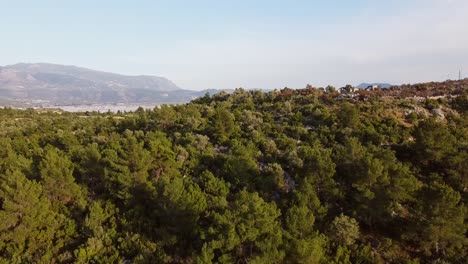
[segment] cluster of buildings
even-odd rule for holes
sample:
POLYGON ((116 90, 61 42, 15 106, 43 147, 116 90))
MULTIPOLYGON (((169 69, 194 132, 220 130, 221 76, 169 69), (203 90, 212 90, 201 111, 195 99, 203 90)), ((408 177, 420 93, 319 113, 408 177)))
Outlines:
POLYGON ((342 99, 353 98, 356 96, 357 96, 357 91, 363 89, 366 91, 372 91, 380 89, 380 86, 378 85, 370 85, 365 88, 357 88, 349 84, 345 86, 338 89, 340 94, 338 97, 338 99, 342 99))

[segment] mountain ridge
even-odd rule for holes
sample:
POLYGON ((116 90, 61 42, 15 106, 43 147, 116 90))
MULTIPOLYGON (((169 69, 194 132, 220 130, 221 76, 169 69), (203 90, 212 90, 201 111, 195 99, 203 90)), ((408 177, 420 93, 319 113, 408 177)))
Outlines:
POLYGON ((19 63, 0 67, 0 100, 5 101, 16 101, 39 102, 53 105, 60 104, 116 103, 165 103, 186 102, 198 96, 198 92, 182 89, 170 80, 164 77, 145 75, 133 76, 94 70, 72 65, 64 65, 48 63, 19 63))
POLYGON ((135 75, 121 74, 103 70, 97 70, 78 66, 74 65, 70 65, 51 63, 45 63, 41 62, 37 63, 27 63, 21 62, 15 64, 0 66, 0 69, 3 68, 20 70, 25 71, 30 71, 35 69, 39 69, 43 72, 45 71, 49 72, 53 71, 62 73, 66 74, 68 73, 63 70, 67 69, 69 70, 92 73, 97 73, 110 76, 130 77, 143 77, 156 78, 160 78, 167 79, 163 77, 151 75, 135 75))

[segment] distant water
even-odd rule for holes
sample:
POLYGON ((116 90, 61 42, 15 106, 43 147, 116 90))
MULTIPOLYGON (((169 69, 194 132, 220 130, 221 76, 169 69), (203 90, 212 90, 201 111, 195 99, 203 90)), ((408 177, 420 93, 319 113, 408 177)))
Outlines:
POLYGON ((95 104, 89 105, 91 104, 81 105, 52 105, 30 106, 20 106, 4 105, 0 104, 0 108, 9 107, 16 109, 36 109, 40 110, 55 109, 60 109, 67 112, 92 112, 94 111, 102 113, 109 111, 115 113, 119 111, 124 112, 132 112, 136 110, 140 107, 144 109, 153 109, 160 106, 157 104, 152 104, 146 103, 148 104, 95 104))
MULTIPOLYGON (((4 105, 0 103, 0 108, 4 108, 4 107, 16 109, 28 109, 47 110, 60 109, 67 112, 91 112, 95 111, 97 112, 104 113, 109 111, 115 113, 119 111, 124 112, 132 112, 136 110, 140 107, 144 109, 151 109, 158 108, 162 104, 154 103, 130 104, 119 103, 115 104, 94 104, 72 105, 51 105, 47 104, 35 105, 26 105, 22 104, 12 105, 4 105)), ((169 103, 169 105, 185 104, 183 103, 175 103, 169 103)))
POLYGON ((119 111, 123 112, 127 112, 134 111, 141 107, 145 109, 153 109, 159 105, 153 104, 101 104, 97 105, 62 105, 64 106, 57 105, 50 108, 58 108, 68 112, 86 112, 86 111, 90 112, 94 111, 101 112, 107 112, 109 111, 114 113, 119 111))

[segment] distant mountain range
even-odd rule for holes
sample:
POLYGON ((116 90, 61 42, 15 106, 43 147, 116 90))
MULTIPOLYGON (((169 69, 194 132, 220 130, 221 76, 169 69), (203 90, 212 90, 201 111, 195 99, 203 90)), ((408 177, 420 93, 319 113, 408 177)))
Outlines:
POLYGON ((124 103, 152 103, 156 104, 167 103, 183 103, 205 94, 207 91, 197 91, 181 89, 171 81, 163 77, 149 76, 130 76, 98 71, 72 66, 43 63, 21 63, 13 65, 0 67, 0 104, 5 105, 62 105, 85 104, 124 103))
MULTIPOLYGON (((215 89, 197 91, 182 89, 171 81, 163 77, 151 76, 129 76, 99 71, 73 66, 44 63, 20 63, 12 65, 0 67, 0 106, 36 107, 41 106, 47 107, 52 106, 99 104, 152 104, 185 103, 207 93, 214 94, 222 91, 215 89)), ((361 83, 356 88, 365 88, 372 85, 378 85, 383 88, 388 88, 393 85, 386 83, 361 83)), ((224 90, 231 93, 231 90, 224 90)))
POLYGON ((389 88, 393 86, 392 84, 386 83, 362 83, 358 85, 357 84, 356 88, 360 88, 360 89, 369 87, 370 86, 377 85, 381 88, 389 88))

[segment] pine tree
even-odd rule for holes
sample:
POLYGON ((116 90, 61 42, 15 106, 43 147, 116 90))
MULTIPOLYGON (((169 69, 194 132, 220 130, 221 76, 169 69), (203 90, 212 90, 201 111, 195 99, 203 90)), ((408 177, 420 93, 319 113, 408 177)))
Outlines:
POLYGON ((55 211, 40 183, 29 180, 19 171, 14 171, 9 175, 0 174, 0 198, 1 202, 0 219, 0 260, 4 262, 15 263, 33 262, 48 263, 65 261, 69 261, 72 257, 71 252, 67 252, 67 248, 73 242, 72 238, 75 232, 75 223, 66 216, 55 211))

